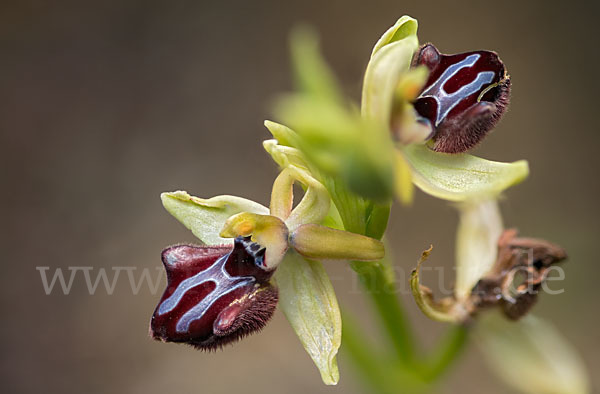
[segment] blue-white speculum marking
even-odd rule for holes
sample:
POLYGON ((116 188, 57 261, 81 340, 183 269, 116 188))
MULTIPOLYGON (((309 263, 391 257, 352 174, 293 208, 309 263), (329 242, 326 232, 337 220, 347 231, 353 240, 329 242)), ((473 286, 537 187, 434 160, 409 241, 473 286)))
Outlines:
POLYGON ((480 57, 479 53, 467 56, 463 61, 453 64, 444 71, 441 76, 420 95, 419 98, 426 97, 432 97, 437 103, 437 111, 435 123, 436 128, 440 123, 457 104, 463 99, 475 93, 480 92, 484 84, 488 84, 492 82, 495 74, 494 72, 486 71, 477 73, 476 79, 466 85, 460 87, 460 89, 452 93, 447 93, 444 88, 445 83, 457 74, 460 70, 474 65, 480 57))
POLYGON ((496 53, 488 51, 477 51, 454 55, 442 55, 432 44, 426 44, 417 52, 412 66, 426 66, 429 70, 429 77, 421 93, 413 104, 423 123, 429 124, 432 129, 433 149, 440 152, 453 153, 463 152, 475 146, 495 125, 505 110, 509 100, 510 81, 503 64, 496 53))

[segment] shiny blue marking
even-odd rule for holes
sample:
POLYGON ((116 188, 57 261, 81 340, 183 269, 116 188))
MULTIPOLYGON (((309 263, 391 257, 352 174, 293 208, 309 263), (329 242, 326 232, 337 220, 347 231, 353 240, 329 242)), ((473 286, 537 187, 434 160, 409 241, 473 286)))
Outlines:
POLYGON ((476 63, 480 56, 479 54, 474 54, 468 56, 460 62, 452 65, 445 70, 436 81, 425 90, 418 98, 430 97, 437 101, 437 111, 435 124, 436 128, 445 118, 452 109, 465 98, 479 91, 483 85, 493 81, 495 73, 491 71, 487 71, 478 73, 476 79, 470 83, 462 87, 452 94, 448 94, 443 87, 447 81, 457 74, 461 69, 472 66, 476 63))
POLYGON ((236 289, 254 282, 254 277, 243 277, 235 278, 229 275, 225 269, 225 262, 230 255, 230 253, 216 260, 208 269, 182 281, 173 293, 159 305, 158 312, 158 316, 167 313, 174 309, 184 296, 186 292, 195 287, 207 282, 213 282, 217 286, 207 296, 181 316, 176 325, 176 332, 181 333, 188 332, 191 323, 202 318, 204 314, 212 305, 216 300, 236 289))

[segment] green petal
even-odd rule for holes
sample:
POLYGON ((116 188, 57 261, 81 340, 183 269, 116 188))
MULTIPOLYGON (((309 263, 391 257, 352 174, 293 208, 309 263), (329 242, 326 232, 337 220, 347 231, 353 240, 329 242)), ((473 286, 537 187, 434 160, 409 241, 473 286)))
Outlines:
POLYGON ((364 79, 363 86, 361 108, 363 115, 376 120, 382 124, 389 125, 391 120, 391 112, 395 93, 400 80, 405 72, 409 69, 413 54, 418 49, 418 40, 416 35, 412 34, 400 40, 384 46, 375 53, 368 64, 364 79))
POLYGON ((502 218, 496 200, 485 200, 478 202, 465 202, 459 206, 460 218, 457 234, 456 255, 456 274, 455 297, 460 301, 469 297, 473 288, 477 283, 492 267, 496 261, 498 246, 498 242, 503 230, 502 218))
POLYGON ((284 169, 273 186, 271 209, 281 212, 285 211, 287 207, 291 207, 293 200, 293 184, 296 180, 305 187, 305 193, 300 202, 291 211, 285 218, 285 222, 291 232, 301 225, 309 223, 321 223, 329 213, 330 203, 330 198, 326 188, 310 174, 308 170, 291 165, 284 169), (277 200, 282 199, 287 200, 282 203, 277 200), (286 204, 286 208, 282 207, 286 204))
POLYGON ((519 183, 525 179, 529 172, 527 161, 522 160, 511 163, 506 163, 490 161, 466 154, 448 154, 435 152, 424 145, 410 145, 401 149, 413 170, 413 180, 416 186, 425 192, 435 197, 451 201, 462 201, 473 199, 493 198, 509 187, 519 183))
POLYGON ((220 237, 219 234, 224 224, 228 218, 235 214, 242 212, 248 212, 266 215, 269 215, 269 209, 253 201, 233 196, 224 195, 206 199, 190 196, 186 191, 175 191, 177 192, 161 193, 161 199, 164 207, 170 213, 203 242, 208 245, 230 244, 233 240, 220 237))
POLYGON ((589 380, 585 366, 577 352, 566 340, 562 334, 549 322, 530 315, 516 322, 509 321, 496 314, 484 318, 476 333, 482 349, 492 370, 500 376, 506 383, 522 393, 535 394, 585 394, 590 392, 589 380))
POLYGON ((339 374, 336 357, 341 341, 341 332, 342 328, 341 317, 336 297, 330 281, 321 263, 305 259, 294 251, 289 251, 277 270, 274 276, 279 289, 279 305, 285 315, 295 331, 302 344, 320 371, 323 382, 328 385, 336 385, 339 379, 339 374))
POLYGON ((372 58, 376 52, 384 46, 396 41, 403 39, 410 36, 416 35, 418 27, 418 23, 416 19, 406 15, 404 15, 397 20, 397 22, 386 31, 377 42, 374 47, 371 56, 372 58))

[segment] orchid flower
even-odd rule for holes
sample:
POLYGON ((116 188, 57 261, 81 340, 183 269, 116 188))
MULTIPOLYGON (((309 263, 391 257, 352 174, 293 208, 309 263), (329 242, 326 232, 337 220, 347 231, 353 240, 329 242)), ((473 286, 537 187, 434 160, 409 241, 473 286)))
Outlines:
POLYGON ((335 384, 339 377, 335 357, 341 341, 341 319, 335 293, 319 260, 352 260, 369 261, 381 259, 384 255, 384 246, 379 240, 321 225, 330 210, 330 198, 325 188, 311 176, 297 155, 295 164, 287 163, 273 183, 270 208, 242 198, 231 196, 219 196, 208 199, 193 197, 185 192, 162 193, 163 206, 203 242, 202 246, 176 245, 163 250, 162 257, 168 280, 167 287, 152 317, 151 334, 153 338, 167 342, 183 342, 204 350, 215 349, 261 329, 271 317, 278 302, 305 347, 320 370, 323 380, 328 384, 335 384), (299 204, 293 208, 293 184, 297 181, 307 190, 299 204))
POLYGON ((454 55, 443 55, 430 43, 419 49, 416 20, 404 15, 383 34, 374 46, 364 77, 360 112, 342 96, 332 73, 319 55, 316 40, 308 31, 297 31, 293 41, 293 58, 300 92, 281 98, 276 112, 284 123, 300 135, 296 145, 323 174, 341 177, 352 191, 364 197, 385 201, 395 195, 406 204, 413 199, 413 184, 434 197, 457 202, 496 196, 507 188, 520 182, 529 174, 526 160, 508 163, 490 161, 463 153, 477 144, 499 120, 508 105, 510 79, 504 65, 493 51, 477 51, 454 55))

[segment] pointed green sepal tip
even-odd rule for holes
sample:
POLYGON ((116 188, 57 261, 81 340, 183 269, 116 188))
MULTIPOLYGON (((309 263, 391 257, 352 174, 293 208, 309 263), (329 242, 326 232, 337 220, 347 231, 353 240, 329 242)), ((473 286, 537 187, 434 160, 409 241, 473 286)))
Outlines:
POLYGON ((372 51, 371 57, 384 46, 394 42, 405 38, 411 36, 416 36, 418 28, 418 21, 410 16, 404 15, 397 20, 395 24, 388 29, 380 38, 375 45, 372 51))
POLYGON ((438 198, 457 202, 477 199, 494 198, 508 188, 521 182, 529 175, 529 169, 527 161, 523 160, 507 163, 491 161, 467 154, 448 154, 435 152, 424 145, 408 145, 402 149, 404 156, 412 169, 413 182, 424 192, 438 198))
MULTIPOLYGON (((416 35, 416 21, 413 20, 415 24, 414 28, 402 29, 406 24, 399 25, 395 31, 393 27, 384 34, 373 50, 373 54, 367 66, 364 77, 361 104, 362 114, 368 118, 375 119, 385 126, 390 124, 392 108, 399 83, 409 71, 413 55, 418 48, 418 39, 416 35), (395 36, 398 32, 403 33, 395 36)), ((408 21, 409 27, 412 22, 408 21)))

